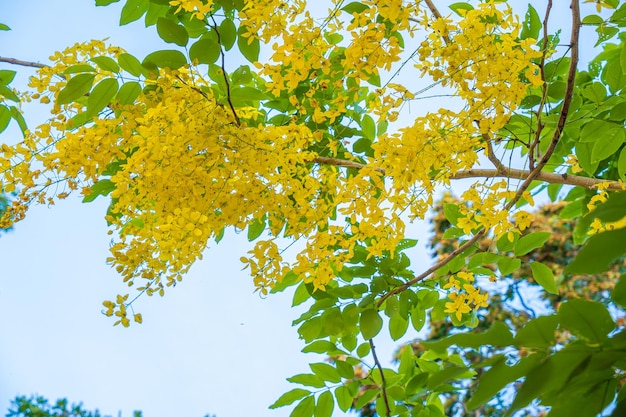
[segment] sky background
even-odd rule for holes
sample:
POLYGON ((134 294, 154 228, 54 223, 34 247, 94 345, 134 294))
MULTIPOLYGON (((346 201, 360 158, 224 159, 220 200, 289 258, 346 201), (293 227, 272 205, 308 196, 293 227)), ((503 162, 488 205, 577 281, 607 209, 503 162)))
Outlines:
MULTIPOLYGON (((101 314, 101 302, 127 290, 119 277, 105 262, 110 241, 104 219, 107 202, 101 198, 86 206, 75 196, 52 207, 36 206, 12 232, 0 235, 0 415, 6 415, 10 400, 19 395, 39 394, 53 400, 64 397, 111 416, 131 416, 133 410, 142 410, 145 417, 177 416, 196 417, 214 414, 218 417, 260 416, 287 417, 293 407, 269 411, 266 407, 283 393, 295 387, 284 378, 308 371, 308 363, 324 359, 299 353, 304 346, 291 322, 301 311, 290 308, 292 291, 262 299, 255 293, 251 279, 238 260, 250 247, 244 235, 229 233, 219 245, 212 244, 179 286, 166 292, 166 297, 141 298, 136 305, 145 323, 125 328, 112 326, 113 320, 101 314)), ((141 21, 119 28, 118 23, 122 2, 103 8, 96 8, 94 0, 0 0, 0 22, 9 25, 13 30, 0 33, 0 56, 45 63, 52 53, 78 41, 108 38, 110 43, 124 48, 141 59, 149 52, 166 47, 152 28, 145 30, 141 21)), ((395 347, 417 336, 410 331, 401 341, 376 340, 379 359, 389 361, 395 347)), ((24 107, 31 128, 46 120, 47 114, 33 105, 24 107)), ((19 72, 13 87, 22 88, 33 69, 0 65, 0 69, 15 69, 19 72)), ((412 252, 414 264, 429 265, 427 254, 415 248, 412 252)), ((20 137, 13 126, 0 137, 1 142, 14 143, 20 137)), ((420 228, 413 234, 427 241, 426 228, 420 228)), ((590 47, 582 51, 583 57, 591 55, 590 47)), ((587 31, 587 40, 596 39, 587 31)))

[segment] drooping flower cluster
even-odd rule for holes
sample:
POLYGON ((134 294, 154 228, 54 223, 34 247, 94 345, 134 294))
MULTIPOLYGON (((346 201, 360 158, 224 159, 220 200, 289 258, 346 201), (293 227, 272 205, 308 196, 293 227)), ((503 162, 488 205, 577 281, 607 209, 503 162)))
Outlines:
MULTIPOLYGON (((242 261, 249 267, 256 286, 263 294, 290 272, 323 290, 353 257, 356 245, 368 248, 368 257, 392 255, 405 234, 405 214, 421 219, 432 204, 435 186, 448 183, 457 172, 473 168, 478 160, 477 150, 508 120, 528 86, 540 83, 532 60, 539 56, 528 40, 518 40, 519 24, 510 11, 493 2, 483 3, 457 21, 433 17, 414 2, 370 0, 348 7, 338 0, 321 23, 306 10, 306 1, 246 2, 238 15, 246 43, 259 40, 273 47, 268 63, 255 63, 261 72, 254 84, 269 98, 284 99, 286 109, 279 122, 272 121, 267 108, 237 104, 215 92, 213 82, 192 66, 129 77, 115 63, 125 52, 96 41, 75 46, 51 57, 52 65, 41 69, 31 82, 35 99, 52 104, 52 119, 34 130, 20 144, 0 147, 0 173, 4 192, 19 191, 18 198, 0 221, 0 228, 23 218, 30 203, 51 204, 77 190, 89 199, 100 193, 112 199, 106 218, 115 236, 109 261, 126 282, 149 294, 163 294, 165 287, 175 285, 201 255, 210 239, 220 240, 225 228, 259 228, 256 245, 242 261), (425 75, 449 87, 465 104, 459 111, 441 110, 416 118, 412 124, 386 135, 387 123, 397 121, 403 105, 415 98, 416 86, 397 81, 394 71, 403 70, 425 75), (89 97, 60 101, 70 79, 76 80, 75 73, 95 84, 112 79, 136 92, 129 102, 112 101, 94 114, 89 113, 89 97), (302 249, 290 260, 277 245, 278 236, 302 241, 302 249), (319 159, 337 157, 360 164, 358 170, 347 170, 319 159), (425 30, 425 41, 409 47, 409 42, 425 30), (355 146, 359 134, 367 141, 362 148, 355 146), (416 59, 416 66, 404 65, 416 59)), ((473 203, 466 207, 459 225, 467 234, 480 227, 494 229, 497 236, 525 228, 527 220, 520 211, 512 222, 499 205, 513 193, 499 182, 491 187, 470 189, 465 198, 473 203)), ((190 13, 203 20, 215 5, 210 1, 178 0, 169 3, 179 13, 190 13)), ((484 304, 483 295, 466 289, 469 294, 456 297, 453 313, 484 304)), ((126 295, 105 303, 108 313, 127 326, 126 295)))

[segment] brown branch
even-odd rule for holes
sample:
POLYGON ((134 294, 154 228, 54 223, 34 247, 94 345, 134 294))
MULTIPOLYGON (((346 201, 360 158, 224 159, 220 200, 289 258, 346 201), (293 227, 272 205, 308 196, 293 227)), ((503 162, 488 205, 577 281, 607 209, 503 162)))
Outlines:
MULTIPOLYGON (((576 186, 588 189, 597 189, 597 184, 609 182, 608 191, 624 191, 624 186, 618 182, 581 176, 566 174, 560 174, 545 172, 540 172, 532 179, 553 184, 563 184, 576 186)), ((501 170, 477 169, 472 169, 465 171, 461 171, 451 176, 451 179, 475 178, 479 177, 484 178, 493 178, 497 177, 523 180, 529 178, 533 171, 522 170, 510 168, 504 168, 501 170)))
POLYGON ((503 171, 501 170, 506 169, 502 163, 495 155, 494 150, 492 145, 492 141, 487 134, 483 134, 483 138, 484 138, 486 142, 487 154, 489 160, 491 161, 498 171, 503 171))
POLYGON ((427 6, 435 18, 439 18, 438 19, 442 17, 441 13, 439 12, 437 8, 432 1, 433 0, 425 0, 425 2, 427 6))
POLYGON ((0 57, 0 62, 3 62, 15 65, 24 66, 28 67, 41 68, 47 67, 49 66, 44 64, 33 62, 20 60, 12 58, 4 57, 0 57))
POLYGON ((389 402, 386 390, 386 382, 381 364, 377 357, 374 344, 372 339, 370 339, 369 342, 375 364, 379 371, 381 376, 381 390, 386 410, 386 416, 389 417, 391 416, 390 405, 389 407, 389 402))
MULTIPOLYGON (((538 172, 532 180, 542 181, 548 183, 569 185, 582 187, 588 189, 595 189, 598 184, 609 182, 608 191, 624 191, 624 186, 618 182, 568 174, 560 174, 545 172, 538 172)), ((524 180, 528 178, 534 171, 520 170, 506 167, 494 156, 490 159, 498 169, 472 169, 464 171, 460 171, 450 177, 450 179, 479 178, 506 178, 524 180)), ((357 162, 335 158, 323 157, 317 157, 313 162, 324 165, 329 165, 355 169, 359 170, 364 168, 368 165, 357 162)), ((488 155, 493 155, 493 151, 488 142, 488 155)), ((375 169, 384 175, 386 171, 382 168, 375 169)))

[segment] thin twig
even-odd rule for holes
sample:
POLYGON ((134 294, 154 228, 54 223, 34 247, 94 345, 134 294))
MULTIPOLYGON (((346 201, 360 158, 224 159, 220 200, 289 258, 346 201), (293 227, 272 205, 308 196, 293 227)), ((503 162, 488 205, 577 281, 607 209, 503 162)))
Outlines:
POLYGON ((456 257, 474 244, 485 235, 486 231, 485 229, 481 229, 470 239, 427 270, 404 284, 395 288, 382 296, 378 302, 378 306, 382 305, 385 299, 392 295, 400 293, 417 283, 427 278, 438 269, 446 265, 456 257))
POLYGON ((486 142, 487 154, 488 158, 494 165, 498 171, 499 172, 505 169, 502 163, 495 155, 493 147, 491 138, 486 134, 483 134, 483 138, 484 138, 486 142))
POLYGON ((369 342, 375 364, 379 371, 381 376, 381 394, 382 394, 386 409, 386 415, 387 417, 391 416, 390 405, 389 407, 389 402, 386 390, 386 381, 384 376, 383 369, 379 360, 378 359, 373 341, 373 339, 370 339, 369 342))
POLYGON ((216 22, 213 16, 211 14, 211 18, 213 22, 213 29, 216 33, 217 37, 217 41, 220 49, 221 63, 221 67, 226 87, 227 99, 230 108, 238 127, 241 123, 233 104, 231 100, 231 96, 230 85, 228 79, 228 75, 225 66, 225 54, 222 48, 221 39, 219 31, 218 31, 216 22))
POLYGON ((3 62, 15 65, 24 66, 28 67, 41 68, 48 67, 48 65, 43 64, 35 62, 25 61, 12 58, 4 57, 0 57, 0 62, 3 62))

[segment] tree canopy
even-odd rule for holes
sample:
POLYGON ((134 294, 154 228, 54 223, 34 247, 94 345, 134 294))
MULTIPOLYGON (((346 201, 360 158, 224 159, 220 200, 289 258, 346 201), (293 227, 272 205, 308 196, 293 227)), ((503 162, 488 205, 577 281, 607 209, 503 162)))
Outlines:
MULTIPOLYGON (((334 409, 367 408, 382 416, 440 416, 490 412, 509 416, 524 408, 530 414, 594 416, 604 412, 619 416, 626 408, 624 377, 626 282, 620 266, 626 250, 626 158, 624 124, 626 117, 626 3, 616 0, 530 2, 524 9, 508 1, 445 2, 388 0, 308 2, 301 0, 125 0, 120 19, 121 26, 142 19, 169 47, 138 57, 104 41, 81 42, 53 54, 47 63, 27 62, 18 57, 0 57, 3 64, 38 68, 25 92, 11 88, 15 70, 0 69, 0 132, 14 122, 24 134, 20 142, 0 144, 0 185, 10 200, 0 219, 0 228, 13 227, 34 204, 48 204, 78 194, 86 204, 100 197, 110 202, 105 217, 113 239, 108 260, 131 290, 104 301, 105 314, 124 327, 144 319, 133 306, 139 296, 165 295, 201 256, 209 241, 219 242, 227 229, 242 230, 255 247, 240 259, 263 297, 295 286, 293 304, 309 308, 292 322, 306 345, 302 351, 328 355, 331 361, 310 363, 310 371, 288 378, 299 386, 281 396, 270 408, 294 405, 292 416, 330 416, 334 409), (410 225, 434 215, 436 257, 431 265, 413 265, 407 251, 419 242, 410 225), (376 355, 375 338, 400 339, 429 324, 432 336, 400 349, 396 368, 384 368, 376 355), (30 127, 20 104, 37 101, 52 112, 48 122, 30 127), (539 290, 544 314, 531 313, 520 291, 539 290), (502 307, 502 295, 523 304, 524 315, 502 307), (438 198, 455 183, 459 198, 438 198), (594 51, 590 62, 580 61, 581 47, 594 51), (557 203, 534 213, 535 200, 557 203)), ((100 7, 120 0, 96 0, 100 7)))

